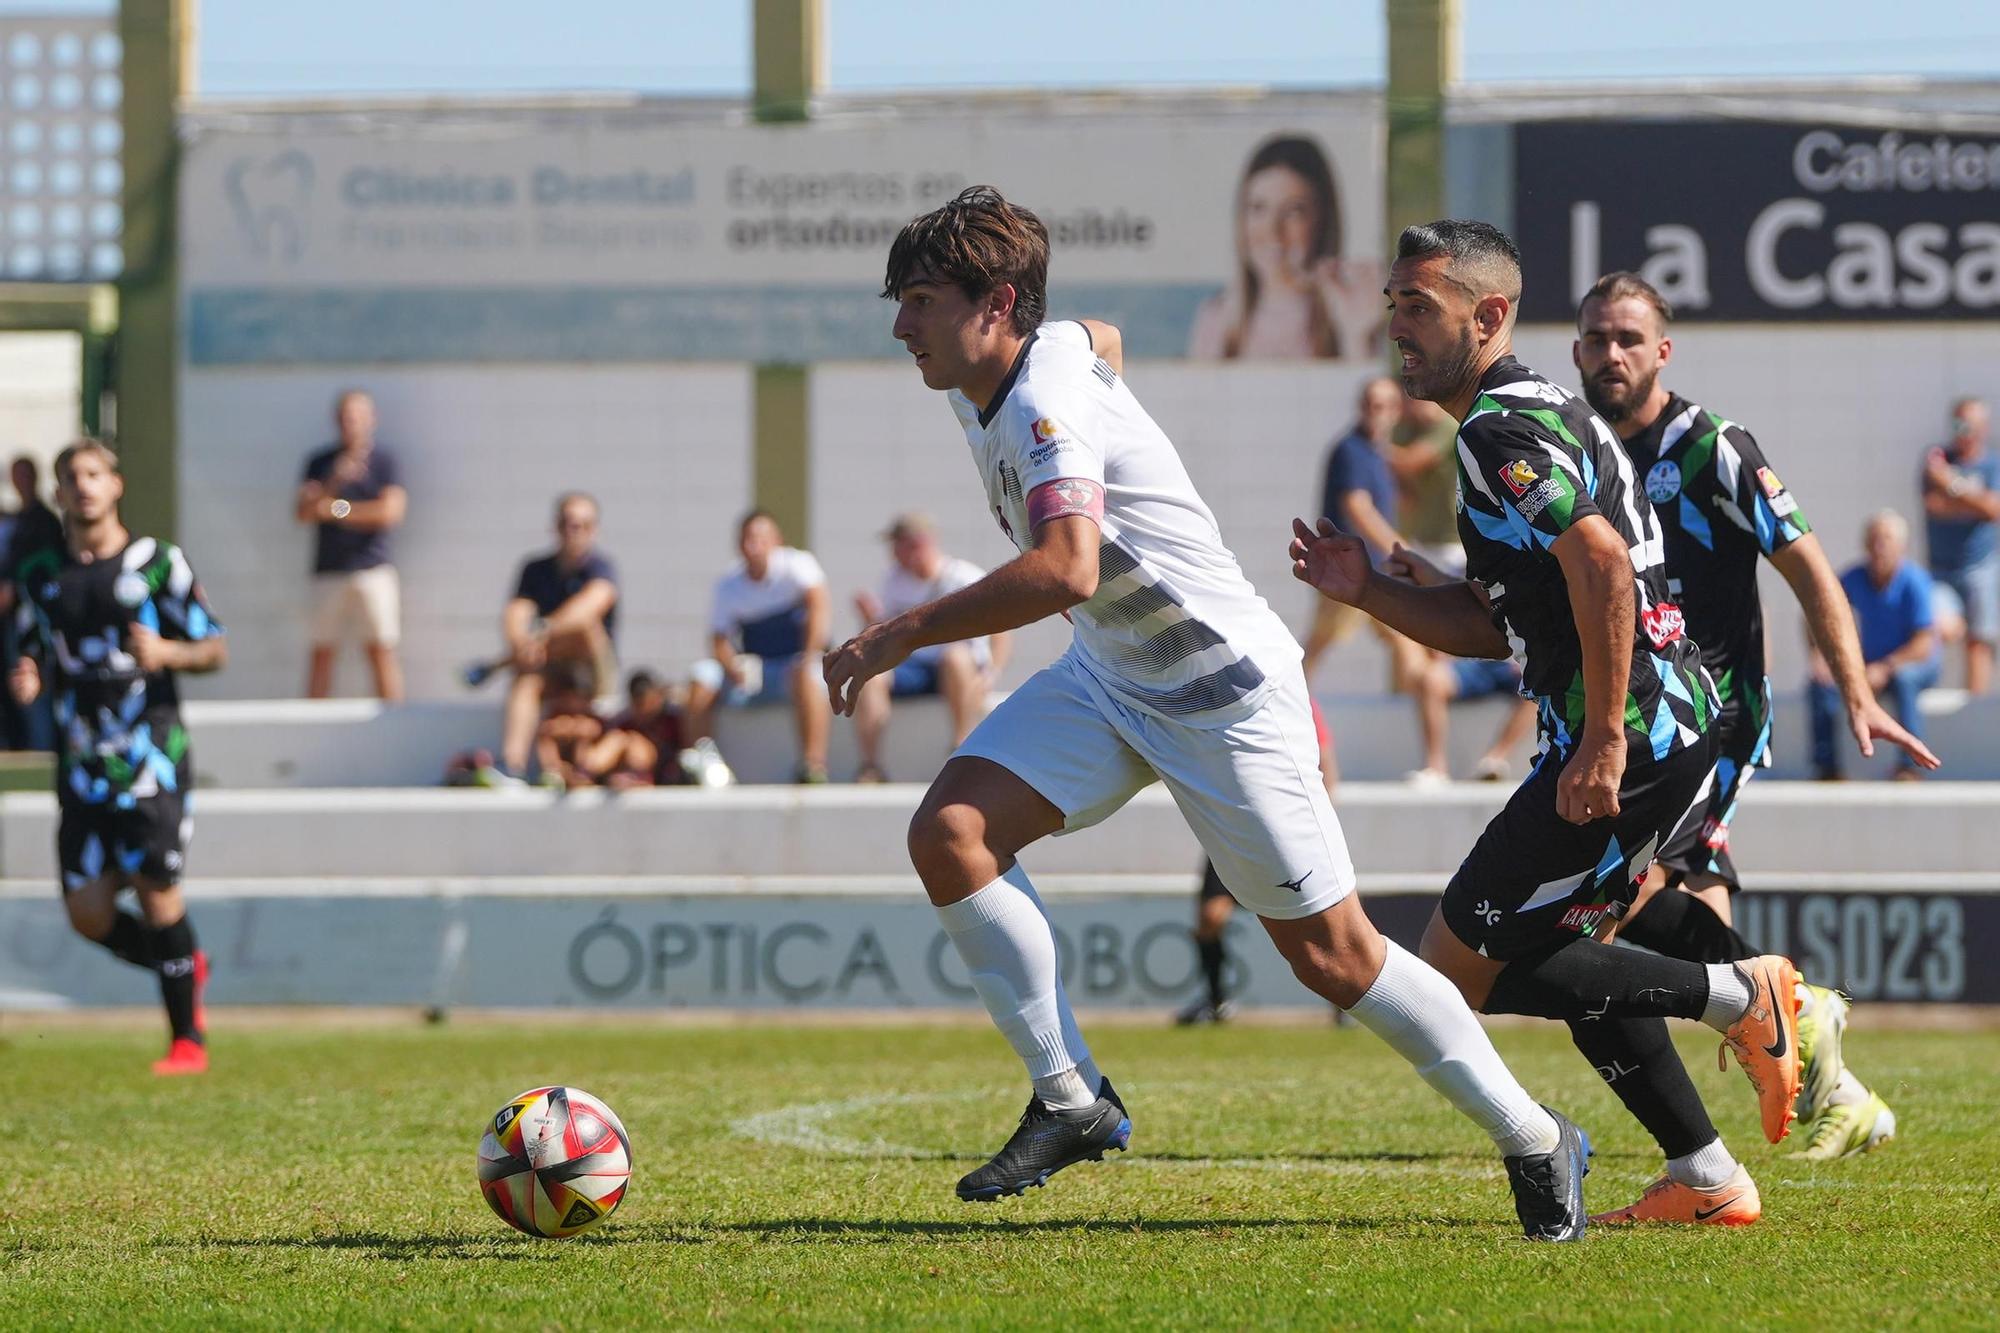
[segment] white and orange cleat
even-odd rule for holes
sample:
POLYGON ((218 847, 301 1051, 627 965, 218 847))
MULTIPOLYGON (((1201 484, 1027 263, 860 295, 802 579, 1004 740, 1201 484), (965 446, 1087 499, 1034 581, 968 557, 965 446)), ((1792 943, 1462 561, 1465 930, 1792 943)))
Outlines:
POLYGON ((1727 1182, 1714 1189, 1700 1189, 1663 1176, 1646 1188, 1639 1200, 1628 1207, 1589 1217, 1590 1224, 1619 1225, 1659 1222, 1681 1224, 1740 1226, 1755 1223, 1761 1216, 1761 1198, 1746 1169, 1739 1165, 1727 1182))
MULTIPOLYGON (((1725 1034, 1724 1046, 1735 1052, 1738 1063, 1758 1095, 1765 1138, 1774 1145, 1784 1139, 1796 1114, 1796 1104, 1802 1080, 1797 1017, 1800 1002, 1796 993, 1798 975, 1791 961, 1781 956, 1767 955, 1739 962, 1753 990, 1748 1010, 1725 1034)), ((1726 1069, 1726 1057, 1718 1050, 1718 1067, 1726 1069)))
POLYGON ((153 1073, 160 1076, 176 1076, 206 1073, 208 1068, 208 1055, 205 1047, 201 1042, 188 1038, 175 1038, 171 1043, 168 1054, 152 1064, 153 1073))

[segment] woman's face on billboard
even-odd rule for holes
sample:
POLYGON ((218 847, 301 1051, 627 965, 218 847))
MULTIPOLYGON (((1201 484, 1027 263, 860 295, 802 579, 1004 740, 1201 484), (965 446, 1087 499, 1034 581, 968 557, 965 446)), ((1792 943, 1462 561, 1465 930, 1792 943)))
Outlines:
POLYGON ((1307 180, 1285 166, 1270 166, 1253 174, 1245 185, 1242 227, 1244 258, 1261 279, 1295 284, 1302 281, 1314 256, 1309 252, 1319 225, 1319 205, 1307 180))

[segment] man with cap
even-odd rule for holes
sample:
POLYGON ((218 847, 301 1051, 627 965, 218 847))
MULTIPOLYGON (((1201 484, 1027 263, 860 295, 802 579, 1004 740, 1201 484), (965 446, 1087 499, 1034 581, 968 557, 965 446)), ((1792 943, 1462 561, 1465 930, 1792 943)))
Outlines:
MULTIPOLYGON (((880 746, 894 698, 941 695, 950 710, 954 750, 984 715, 987 693, 1008 655, 1008 636, 1003 633, 919 649, 894 670, 868 680, 857 702, 854 717, 862 761, 856 780, 881 783, 887 776, 880 759, 880 746)), ((938 543, 935 523, 926 515, 913 512, 898 516, 882 535, 889 544, 892 561, 875 594, 864 591, 855 596, 855 605, 865 625, 882 622, 976 582, 987 572, 972 562, 948 555, 938 543)))

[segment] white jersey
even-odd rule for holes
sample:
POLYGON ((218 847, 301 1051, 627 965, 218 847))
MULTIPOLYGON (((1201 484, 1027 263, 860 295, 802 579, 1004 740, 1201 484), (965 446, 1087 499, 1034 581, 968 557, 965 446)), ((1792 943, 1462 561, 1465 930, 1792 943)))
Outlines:
POLYGON ((1023 551, 1033 546, 1029 500, 1042 487, 1067 480, 1090 484, 1057 490, 1102 498, 1100 576, 1094 595, 1068 612, 1075 628, 1071 656, 1117 700, 1175 722, 1204 728, 1229 725, 1253 712, 1281 677, 1297 672, 1302 653, 1287 629, 1245 577, 1169 440, 1107 363, 1096 356, 1081 323, 1046 324, 1031 337, 987 413, 956 391, 949 394, 984 480, 991 508, 1010 539, 1023 551))
MULTIPOLYGON (((962 558, 946 557, 938 576, 924 580, 893 562, 881 581, 879 597, 884 619, 892 619, 918 606, 932 602, 977 582, 986 572, 978 565, 962 558)), ((986 635, 965 641, 975 661, 983 667, 990 660, 990 643, 986 635)), ((947 645, 935 644, 913 651, 911 660, 928 663, 939 658, 947 645)))
POLYGON ((764 579, 752 578, 739 558, 715 585, 710 618, 710 631, 731 640, 741 650, 761 656, 786 656, 799 651, 803 633, 802 609, 807 591, 825 584, 824 572, 813 554, 796 548, 780 547, 770 553, 764 579))

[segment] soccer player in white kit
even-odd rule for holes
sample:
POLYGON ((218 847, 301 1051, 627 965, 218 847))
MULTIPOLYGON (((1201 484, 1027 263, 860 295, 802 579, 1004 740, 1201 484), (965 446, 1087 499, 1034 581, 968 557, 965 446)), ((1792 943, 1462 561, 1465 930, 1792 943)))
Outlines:
POLYGON ((1026 1066, 1034 1091, 1015 1133, 993 1159, 958 1182, 959 1197, 980 1202, 1020 1193, 1065 1167, 1127 1146, 1132 1122, 1083 1040, 1060 980, 1051 924, 1016 854, 1033 841, 1099 823, 1151 782, 1163 780, 1235 898, 1255 912, 1301 981, 1383 1038, 1502 1149, 1523 1230, 1532 1240, 1580 1237, 1588 1143, 1569 1120, 1536 1104, 1507 1070, 1455 986, 1376 931, 1360 907, 1344 837, 1319 777, 1317 743, 1296 641, 1245 578, 1169 441, 1120 378, 1115 329, 1096 323, 1043 324, 1048 246, 1044 225, 989 187, 975 187, 904 227, 889 255, 884 294, 899 304, 893 332, 912 354, 927 387, 950 392, 995 516, 1021 553, 972 585, 868 628, 826 655, 823 670, 835 712, 850 716, 863 684, 924 646, 1015 629, 1059 612, 1075 626, 1071 649, 1012 693, 960 746, 933 783, 908 830, 912 861, 986 1008, 1026 1066))

